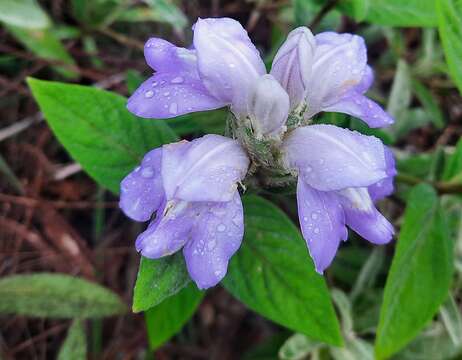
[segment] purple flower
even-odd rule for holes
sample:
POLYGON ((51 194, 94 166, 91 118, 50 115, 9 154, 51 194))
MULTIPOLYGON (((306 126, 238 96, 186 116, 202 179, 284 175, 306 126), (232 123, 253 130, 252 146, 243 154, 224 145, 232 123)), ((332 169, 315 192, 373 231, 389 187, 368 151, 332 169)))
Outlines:
POLYGON ((255 137, 258 139, 265 137, 279 138, 286 130, 285 124, 289 113, 290 100, 288 95, 279 83, 275 80, 273 76, 268 74, 263 76, 258 79, 255 85, 251 90, 249 95, 247 111, 254 131, 255 137))
POLYGON ((169 255, 183 248, 188 272, 199 288, 204 289, 215 285, 225 276, 229 259, 239 248, 243 235, 243 209, 237 186, 246 174, 249 163, 246 153, 236 141, 219 135, 207 135, 191 142, 183 141, 167 145, 153 150, 146 154, 141 164, 121 182, 121 191, 120 206, 126 215, 137 221, 148 221, 156 213, 148 228, 136 239, 136 248, 143 256, 154 259, 169 255))
POLYGON ((151 38, 145 45, 145 57, 148 64, 156 73, 141 85, 128 101, 128 109, 133 113, 139 116, 149 118, 169 118, 191 112, 208 110, 230 105, 232 110, 237 116, 245 114, 247 107, 247 100, 249 92, 258 78, 266 73, 266 69, 258 51, 251 42, 246 32, 237 21, 227 18, 218 19, 199 19, 194 26, 193 48, 189 49, 178 47, 164 40, 157 38, 151 38))
POLYGON ((321 33, 313 37, 309 29, 302 27, 292 31, 277 53, 272 66, 271 73, 281 84, 289 94, 291 99, 291 110, 306 106, 304 117, 308 119, 321 111, 346 113, 361 119, 372 127, 380 127, 387 126, 393 123, 393 119, 377 104, 363 95, 370 87, 373 81, 373 74, 371 69, 367 64, 367 50, 363 39, 357 35, 328 32, 321 33))
POLYGON ((282 146, 285 166, 298 176, 297 193, 298 210, 301 229, 317 271, 321 274, 332 262, 341 240, 347 240, 347 226, 372 243, 383 244, 391 241, 394 231, 392 225, 382 216, 374 206, 374 202, 390 194, 393 189, 392 179, 396 173, 393 157, 389 149, 385 147, 379 139, 330 125, 311 125, 293 130, 285 139, 282 146))

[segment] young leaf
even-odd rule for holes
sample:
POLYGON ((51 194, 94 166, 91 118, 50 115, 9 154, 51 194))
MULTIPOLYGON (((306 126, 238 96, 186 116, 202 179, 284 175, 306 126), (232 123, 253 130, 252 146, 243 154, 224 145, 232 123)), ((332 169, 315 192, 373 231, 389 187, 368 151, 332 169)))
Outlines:
POLYGON ((444 167, 443 176, 442 175, 443 180, 451 182, 458 182, 462 183, 462 138, 457 143, 455 151, 449 158, 446 163, 444 167))
POLYGON ((449 66, 450 73, 461 94, 462 94, 462 22, 462 2, 458 0, 436 0, 437 7, 439 34, 442 40, 446 60, 449 66))
POLYGON ((280 360, 302 360, 307 358, 309 354, 310 354, 323 346, 323 344, 312 340, 303 334, 294 334, 286 340, 286 341, 280 349, 278 354, 280 360))
POLYGON ((109 290, 94 283, 69 275, 45 273, 38 273, 29 275, 17 275, 6 277, 0 280, 0 313, 49 318, 71 318, 75 317, 86 318, 96 318, 121 314, 126 311, 126 306, 116 294, 109 290))
POLYGON ((152 350, 157 348, 181 330, 184 325, 193 315, 203 298, 204 292, 198 290, 195 284, 191 283, 176 294, 166 299, 156 306, 146 311, 145 318, 147 329, 149 345, 152 350))
POLYGON ((241 248, 231 261, 228 270, 228 274, 224 281, 224 286, 235 296, 253 310, 274 321, 289 328, 307 335, 313 339, 336 345, 342 343, 339 326, 325 282, 323 277, 316 273, 305 244, 298 230, 286 215, 271 203, 257 196, 244 197, 245 228, 245 235, 241 248))
POLYGON ((182 252, 178 252, 173 255, 160 259, 154 260, 143 257, 141 258, 139 270, 134 290, 133 305, 133 311, 138 312, 145 311, 159 304, 167 298, 177 293, 190 282, 190 278, 186 268, 182 252))
POLYGON ((86 337, 82 323, 80 319, 75 319, 69 329, 65 340, 60 350, 58 355, 57 360, 83 360, 87 359, 87 348, 86 337))
POLYGON ((375 346, 376 355, 380 359, 386 358, 398 351, 414 338, 431 319, 447 296, 453 271, 453 259, 451 239, 448 235, 445 220, 439 206, 437 194, 429 185, 422 184, 414 188, 410 194, 396 250, 386 284, 375 346))
POLYGON ((165 143, 175 141, 176 137, 171 130, 164 122, 140 119, 129 113, 125 107, 126 99, 119 95, 92 87, 66 84, 39 80, 29 78, 28 82, 33 94, 53 132, 75 160, 101 185, 117 194, 121 179, 135 167, 146 152, 165 143))
POLYGON ((48 27, 50 23, 48 16, 40 7, 36 0, 0 0, 0 20, 6 24, 29 29, 39 29, 48 27))
MULTIPOLYGON (((33 53, 39 57, 47 60, 58 61, 64 64, 71 65, 75 64, 74 60, 60 41, 56 36, 54 29, 50 28, 38 29, 28 29, 10 25, 7 26, 7 28, 19 42, 20 42, 33 53)), ((66 77, 71 78, 75 77, 77 74, 68 67, 57 65, 54 68, 61 74, 66 77)))
MULTIPOLYGON (((370 6, 367 9, 364 20, 373 24, 388 26, 411 27, 432 27, 437 25, 437 17, 435 13, 435 0, 409 0, 405 1, 399 0, 375 0, 370 2, 370 6)), ((360 0, 339 1, 339 7, 348 15, 355 18, 359 21, 364 19, 357 18, 358 12, 358 6, 357 4, 360 0)))

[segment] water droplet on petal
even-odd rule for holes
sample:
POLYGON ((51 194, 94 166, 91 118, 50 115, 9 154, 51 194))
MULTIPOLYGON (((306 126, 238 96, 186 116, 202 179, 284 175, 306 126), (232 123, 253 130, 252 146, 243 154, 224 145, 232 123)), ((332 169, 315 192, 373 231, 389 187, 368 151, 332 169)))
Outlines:
POLYGON ((150 168, 149 166, 144 168, 143 168, 141 172, 141 176, 145 178, 149 178, 153 176, 154 175, 154 171, 151 166, 150 168))
POLYGON ((316 220, 318 218, 318 214, 314 212, 311 214, 311 218, 314 220, 316 220))
POLYGON ((171 83, 175 84, 179 84, 183 83, 184 80, 183 77, 179 76, 171 80, 171 83))
POLYGON ((317 228, 313 228, 315 229, 313 230, 315 234, 318 234, 320 231, 318 227, 315 227, 317 228))
POLYGON ((219 224, 217 227, 217 231, 220 232, 224 232, 226 230, 226 226, 223 224, 219 224))
POLYGON ((148 98, 152 98, 154 94, 155 93, 151 90, 149 90, 145 92, 145 97, 148 98))
POLYGON ((177 103, 171 103, 169 108, 169 112, 172 114, 177 114, 178 110, 178 106, 177 103))

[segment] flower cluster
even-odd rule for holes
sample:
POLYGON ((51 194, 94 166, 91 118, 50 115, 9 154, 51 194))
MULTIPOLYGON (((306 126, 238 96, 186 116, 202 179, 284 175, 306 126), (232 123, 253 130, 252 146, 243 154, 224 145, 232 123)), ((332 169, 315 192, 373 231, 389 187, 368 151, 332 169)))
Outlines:
POLYGON ((249 168, 275 169, 297 180, 297 201, 301 229, 317 271, 321 274, 332 262, 341 240, 347 240, 347 226, 372 243, 383 244, 391 240, 394 228, 376 209, 374 202, 390 194, 393 189, 393 178, 396 172, 392 153, 377 138, 330 125, 310 125, 312 117, 321 111, 340 112, 360 118, 371 127, 389 126, 393 121, 381 107, 364 95, 373 82, 373 73, 367 62, 366 48, 363 39, 356 35, 327 32, 314 36, 308 28, 302 27, 293 30, 278 51, 268 75, 259 53, 240 24, 229 18, 199 19, 194 26, 193 45, 189 49, 178 47, 162 39, 152 38, 145 45, 146 62, 156 72, 138 88, 128 101, 128 110, 139 116, 149 118, 170 118, 183 114, 228 106, 232 114, 232 138, 210 134, 190 142, 183 141, 152 150, 144 158, 141 165, 126 177, 121 184, 121 207, 128 216, 138 221, 147 221, 156 213, 147 230, 138 237, 136 246, 143 256, 155 259, 183 249, 188 271, 200 289, 216 285, 224 276, 229 260, 239 247, 244 233, 242 205, 237 185, 245 179, 249 168), (260 152, 251 147, 252 142, 264 145, 260 152), (271 152, 270 160, 261 161, 266 151, 271 152))

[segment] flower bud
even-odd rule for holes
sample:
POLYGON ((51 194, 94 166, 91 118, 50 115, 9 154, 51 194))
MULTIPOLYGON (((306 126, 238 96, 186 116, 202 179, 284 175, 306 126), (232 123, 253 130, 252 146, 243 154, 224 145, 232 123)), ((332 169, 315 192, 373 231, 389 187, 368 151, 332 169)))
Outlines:
POLYGON ((287 119, 289 110, 289 96, 275 78, 271 75, 265 75, 259 78, 249 95, 247 108, 248 112, 254 132, 257 138, 261 138, 265 136, 270 137, 276 137, 286 130, 285 123, 287 119))
POLYGON ((312 66, 316 45, 314 37, 310 30, 305 27, 300 27, 290 32, 286 41, 282 45, 274 58, 272 68, 270 73, 276 78, 289 95, 290 99, 290 109, 293 110, 303 101, 308 82, 311 75, 312 66))

